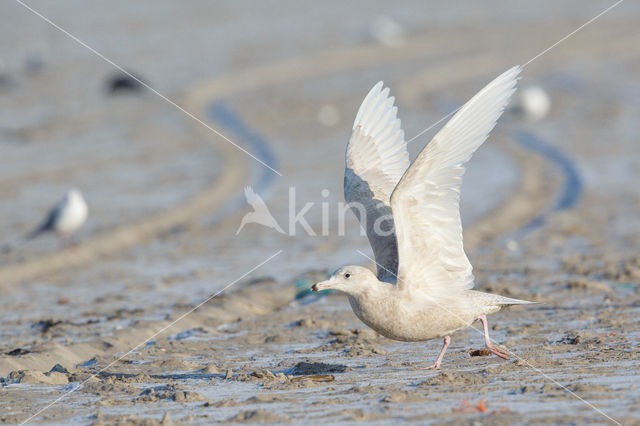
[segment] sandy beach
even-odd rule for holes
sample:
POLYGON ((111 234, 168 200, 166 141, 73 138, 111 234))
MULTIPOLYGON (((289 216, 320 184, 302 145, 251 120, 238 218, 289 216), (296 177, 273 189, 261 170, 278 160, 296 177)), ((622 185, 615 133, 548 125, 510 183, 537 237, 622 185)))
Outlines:
MULTIPOLYGON (((640 355, 640 197, 636 183, 640 177, 640 64, 639 5, 626 1, 525 67, 520 86, 541 85, 551 97, 552 107, 546 119, 534 123, 508 111, 467 167, 461 204, 465 243, 479 290, 542 303, 506 309, 489 317, 492 339, 515 354, 508 361, 484 355, 481 325, 455 333, 441 371, 420 370, 437 356, 442 342, 400 343, 379 336, 356 319, 345 296, 308 294, 301 291, 346 263, 371 266, 359 252, 372 252, 351 212, 340 221, 345 147, 358 106, 372 85, 382 79, 394 94, 408 140, 465 102, 495 76, 515 64, 522 65, 614 3, 571 1, 549 7, 525 2, 451 5, 402 2, 391 11, 386 2, 300 4, 296 2, 236 3, 111 2, 98 8, 79 1, 27 4, 114 63, 142 78, 155 92, 144 88, 111 93, 108 84, 119 70, 17 2, 0 5, 10 24, 0 27, 0 310, 0 423, 85 424, 331 423, 518 424, 640 424, 640 355), (90 217, 70 247, 62 247, 53 234, 29 241, 24 238, 69 187, 80 187, 89 203, 90 217), (236 232, 249 209, 242 191, 248 184, 262 197, 285 234, 252 222, 236 232), (374 31, 381 16, 391 18, 404 30, 400 42, 385 44, 374 31), (313 233, 291 218, 310 203, 305 219, 313 233)), ((438 126, 408 144, 412 160, 436 132, 438 126)))

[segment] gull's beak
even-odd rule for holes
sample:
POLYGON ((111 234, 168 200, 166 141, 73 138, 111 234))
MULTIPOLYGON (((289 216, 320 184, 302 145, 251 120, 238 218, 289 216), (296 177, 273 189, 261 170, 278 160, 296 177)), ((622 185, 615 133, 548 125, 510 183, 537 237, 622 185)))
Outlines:
POLYGON ((315 284, 311 287, 311 290, 315 292, 331 289, 331 282, 328 280, 320 282, 319 282, 315 284))

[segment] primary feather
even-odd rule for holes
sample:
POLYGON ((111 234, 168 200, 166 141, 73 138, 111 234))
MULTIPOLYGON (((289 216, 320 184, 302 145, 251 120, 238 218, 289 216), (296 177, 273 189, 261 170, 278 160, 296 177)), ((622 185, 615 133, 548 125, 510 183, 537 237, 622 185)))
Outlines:
POLYGON ((396 240, 390 204, 390 196, 397 184, 409 165, 409 158, 400 121, 397 117, 397 109, 394 105, 394 98, 389 96, 389 89, 382 89, 383 83, 379 82, 370 91, 359 108, 353 127, 353 131, 346 150, 346 165, 344 183, 345 198, 365 229, 376 260, 379 265, 377 275, 379 280, 393 282, 397 273, 398 257, 396 240))
POLYGON ((459 209, 460 187, 465 169, 464 165, 476 150, 487 138, 514 92, 521 68, 517 65, 499 76, 468 101, 436 135, 418 156, 394 190, 391 201, 397 235, 400 264, 398 271, 400 287, 410 291, 421 291, 437 298, 473 287, 472 267, 464 251, 461 220, 459 209))

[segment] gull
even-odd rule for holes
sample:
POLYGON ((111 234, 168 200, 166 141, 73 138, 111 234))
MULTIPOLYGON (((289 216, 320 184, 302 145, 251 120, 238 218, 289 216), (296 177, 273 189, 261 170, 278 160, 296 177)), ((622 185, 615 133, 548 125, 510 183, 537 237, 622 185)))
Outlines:
POLYGON ((47 217, 42 224, 29 234, 27 238, 32 239, 47 231, 53 231, 66 242, 71 236, 74 233, 84 225, 88 215, 88 207, 80 191, 74 188, 69 190, 65 195, 50 211, 47 217))
POLYGON ((440 369, 452 333, 470 326, 477 319, 483 324, 486 349, 501 358, 508 359, 508 352, 491 343, 486 315, 499 311, 504 306, 534 303, 472 290, 474 283, 471 265, 464 251, 459 204, 460 187, 465 169, 464 165, 487 138, 514 92, 521 67, 515 66, 496 78, 466 103, 436 135, 411 165, 394 100, 381 82, 375 85, 365 98, 356 115, 352 134, 347 146, 344 185, 345 198, 366 231, 377 265, 377 275, 362 266, 348 266, 340 268, 327 280, 314 284, 312 291, 332 289, 346 294, 356 316, 364 323, 383 336, 397 341, 425 341, 436 338, 444 338, 443 346, 435 362, 426 369, 440 369))

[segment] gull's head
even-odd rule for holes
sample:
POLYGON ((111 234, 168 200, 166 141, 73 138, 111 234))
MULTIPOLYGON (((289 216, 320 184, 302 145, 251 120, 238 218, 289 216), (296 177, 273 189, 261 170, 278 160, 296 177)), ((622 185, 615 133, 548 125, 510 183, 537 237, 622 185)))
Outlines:
POLYGON ((68 201, 75 200, 83 200, 82 194, 81 194, 80 190, 76 188, 71 189, 66 192, 65 197, 68 201))
POLYGON ((313 285, 311 291, 336 290, 351 295, 355 295, 371 287, 372 283, 377 283, 378 281, 375 275, 369 269, 359 266, 346 266, 335 271, 329 279, 325 281, 319 282, 313 285))

